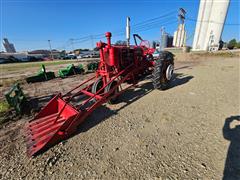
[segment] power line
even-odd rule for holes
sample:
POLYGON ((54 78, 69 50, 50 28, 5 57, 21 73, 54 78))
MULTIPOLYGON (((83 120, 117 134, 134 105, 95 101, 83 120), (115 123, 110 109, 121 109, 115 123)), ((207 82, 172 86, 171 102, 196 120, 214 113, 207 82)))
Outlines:
POLYGON ((197 22, 211 23, 220 24, 228 25, 233 26, 239 26, 240 24, 238 23, 225 23, 213 21, 208 21, 200 20, 200 21, 196 19, 190 18, 186 18, 186 20, 197 22))
MULTIPOLYGON (((157 24, 153 24, 150 26, 143 26, 140 28, 133 30, 136 32, 140 32, 147 31, 153 29, 161 27, 159 26, 164 26, 172 24, 177 23, 177 20, 173 20, 175 21, 168 21, 164 23, 162 23, 158 22, 157 24)), ((75 41, 73 41, 73 44, 80 44, 84 42, 87 42, 92 41, 92 39, 98 39, 100 38, 93 38, 91 39, 90 37, 87 39, 81 40, 77 40, 77 42, 74 38, 75 41)), ((125 32, 121 32, 121 30, 119 33, 113 34, 113 37, 117 37, 120 36, 125 35, 125 32)), ((102 38, 106 37, 104 36, 100 37, 102 38)))
MULTIPOLYGON (((136 31, 140 31, 138 30, 144 31, 144 29, 148 29, 153 27, 154 28, 157 24, 161 24, 166 18, 170 19, 172 15, 173 17, 173 12, 175 12, 176 11, 171 11, 169 12, 164 14, 160 16, 153 18, 137 23, 133 25, 132 26, 133 30, 136 31)), ((70 39, 61 46, 64 47, 69 47, 74 45, 72 44, 77 44, 89 41, 93 41, 95 39, 100 39, 105 37, 105 34, 103 33, 99 34, 85 36, 78 38, 72 38, 70 39)), ((121 30, 113 31, 114 36, 121 36, 125 34, 125 30, 123 27, 121 30)), ((29 41, 35 41, 33 40, 26 40, 29 41)), ((21 41, 26 41, 24 40, 18 40, 21 41)), ((40 41, 44 41, 42 40, 37 40, 40 41)))
POLYGON ((175 21, 171 21, 157 25, 152 26, 144 28, 145 29, 136 30, 136 32, 140 32, 147 31, 152 29, 159 28, 159 27, 168 25, 172 24, 177 23, 177 20, 173 20, 175 21))
MULTIPOLYGON (((162 19, 162 21, 158 21, 153 23, 149 23, 145 25, 135 28, 133 28, 135 31, 147 28, 148 27, 152 27, 161 25, 169 22, 172 21, 173 18, 171 17, 172 18, 168 18, 163 21, 162 19)), ((175 19, 174 21, 176 21, 175 19)))
MULTIPOLYGON (((158 26, 164 24, 166 20, 171 23, 169 20, 173 17, 175 10, 173 10, 171 11, 166 13, 160 16, 154 18, 148 19, 138 23, 134 24, 131 26, 133 30, 133 31, 138 32, 146 31, 152 29, 160 27, 158 26)), ((61 47, 64 49, 67 47, 73 47, 74 44, 80 44, 86 42, 90 42, 90 40, 93 47, 93 40, 97 39, 101 39, 105 37, 105 34, 103 33, 100 34, 98 34, 85 36, 78 38, 72 38, 65 42, 61 47)), ((125 29, 123 28, 120 29, 115 31, 112 31, 114 37, 121 36, 125 34, 125 29)))
POLYGON ((171 11, 167 13, 157 17, 143 21, 139 23, 134 24, 133 27, 136 26, 138 26, 142 24, 154 21, 161 19, 168 16, 172 16, 175 11, 174 9, 173 11, 171 11))
MULTIPOLYGON (((171 21, 171 19, 175 17, 173 13, 176 11, 174 10, 154 18, 148 19, 138 23, 134 24, 131 26, 134 32, 141 32, 151 30, 149 29, 159 28, 159 26, 164 25, 166 25, 176 23, 176 21, 171 21)), ((80 44, 86 42, 92 42, 92 47, 93 45, 93 40, 96 39, 100 39, 105 37, 105 34, 101 33, 101 34, 90 35, 78 38, 71 38, 71 43, 68 45, 65 46, 70 46, 73 44, 80 44)), ((113 35, 113 37, 121 36, 125 34, 125 29, 123 28, 120 29, 115 31, 112 31, 113 35)))
MULTIPOLYGON (((157 24, 153 26, 146 27, 141 29, 135 30, 135 32, 142 32, 147 31, 153 29, 159 28, 161 26, 166 26, 172 24, 177 23, 177 20, 173 20, 175 21, 170 21, 157 25, 159 24, 157 24)), ((125 32, 120 32, 122 33, 114 34, 113 37, 115 37, 121 36, 125 35, 125 32)))
POLYGON ((73 41, 78 41, 85 40, 90 38, 90 34, 89 36, 85 36, 80 38, 71 38, 68 40, 73 41))
MULTIPOLYGON (((173 13, 176 11, 174 10, 172 11, 171 11, 167 13, 157 17, 146 20, 132 25, 131 28, 134 29, 140 28, 150 25, 157 23, 159 23, 160 22, 161 24, 164 19, 162 18, 173 18, 176 16, 173 13)), ((121 28, 121 29, 113 31, 112 32, 113 34, 118 33, 123 33, 125 32, 125 28, 121 28)))
POLYGON ((48 40, 50 51, 51 55, 51 59, 53 59, 52 49, 51 44, 51 40, 48 40))

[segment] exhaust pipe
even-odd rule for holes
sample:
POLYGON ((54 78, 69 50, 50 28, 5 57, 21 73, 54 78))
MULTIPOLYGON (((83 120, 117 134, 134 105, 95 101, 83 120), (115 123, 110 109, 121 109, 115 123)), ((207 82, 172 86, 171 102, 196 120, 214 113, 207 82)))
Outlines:
POLYGON ((127 17, 126 31, 126 35, 127 45, 129 48, 130 44, 130 17, 127 17))

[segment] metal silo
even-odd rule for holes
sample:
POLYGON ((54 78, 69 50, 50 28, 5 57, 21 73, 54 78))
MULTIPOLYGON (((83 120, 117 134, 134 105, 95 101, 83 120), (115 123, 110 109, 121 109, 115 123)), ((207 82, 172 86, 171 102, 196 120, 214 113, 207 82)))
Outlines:
POLYGON ((229 4, 229 0, 220 0, 222 1, 216 0, 201 0, 200 3, 198 15, 193 43, 193 50, 208 50, 212 46, 218 46, 221 36, 227 13, 229 4))
POLYGON ((168 34, 167 33, 163 33, 161 39, 161 50, 162 50, 167 47, 168 34))

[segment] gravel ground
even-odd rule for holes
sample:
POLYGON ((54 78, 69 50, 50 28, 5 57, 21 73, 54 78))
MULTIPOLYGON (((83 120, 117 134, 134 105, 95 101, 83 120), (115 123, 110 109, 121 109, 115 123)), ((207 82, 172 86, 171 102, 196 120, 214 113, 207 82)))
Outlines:
POLYGON ((105 105, 95 111, 79 129, 78 133, 70 139, 55 146, 36 158, 30 159, 25 154, 26 149, 24 141, 24 133, 22 128, 27 119, 23 118, 18 121, 6 124, 0 131, 0 179, 221 179, 225 173, 225 179, 240 179, 240 140, 239 121, 232 121, 240 116, 239 107, 240 102, 239 95, 240 90, 239 81, 239 58, 230 58, 213 57, 203 60, 198 58, 193 62, 177 62, 175 78, 170 89, 164 91, 152 90, 151 82, 147 79, 141 82, 138 88, 130 90, 120 97, 122 101, 116 105, 105 105), (231 120, 232 122, 230 130, 229 125, 231 120))

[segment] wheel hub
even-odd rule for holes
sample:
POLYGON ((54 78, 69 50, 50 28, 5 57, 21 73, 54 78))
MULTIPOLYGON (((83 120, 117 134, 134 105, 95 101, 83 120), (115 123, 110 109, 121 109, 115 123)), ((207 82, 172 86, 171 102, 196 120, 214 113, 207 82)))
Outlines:
POLYGON ((174 70, 174 66, 171 64, 167 67, 166 74, 166 78, 167 80, 171 80, 174 70))

